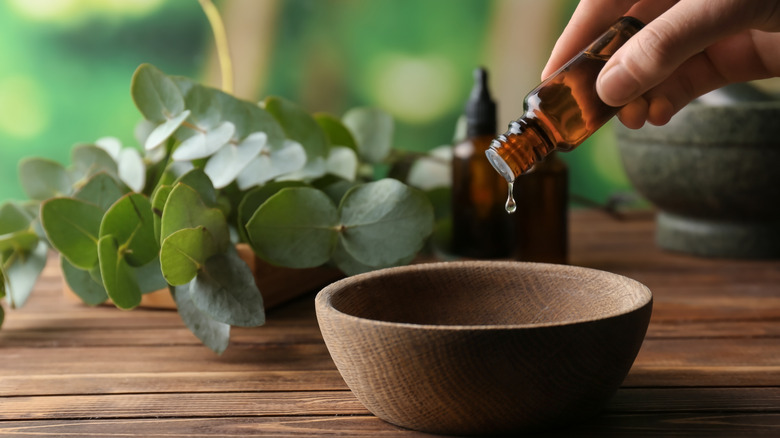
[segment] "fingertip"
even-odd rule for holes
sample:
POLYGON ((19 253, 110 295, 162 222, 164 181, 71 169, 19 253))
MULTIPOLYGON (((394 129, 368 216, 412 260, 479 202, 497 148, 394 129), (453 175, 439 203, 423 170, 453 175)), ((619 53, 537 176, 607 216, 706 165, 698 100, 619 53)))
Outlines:
POLYGON ((644 98, 640 97, 626 104, 617 114, 619 120, 622 124, 630 129, 638 129, 643 126, 648 117, 648 108, 649 106, 647 102, 644 98))
POLYGON ((648 112, 647 119, 648 122, 656 126, 661 126, 667 124, 671 119, 673 115, 677 112, 669 99, 665 97, 656 97, 651 99, 648 112))

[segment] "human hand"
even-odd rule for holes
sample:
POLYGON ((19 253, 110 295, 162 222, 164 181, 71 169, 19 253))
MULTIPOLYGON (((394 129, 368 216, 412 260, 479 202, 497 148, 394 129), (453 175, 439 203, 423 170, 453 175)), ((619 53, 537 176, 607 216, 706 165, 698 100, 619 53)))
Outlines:
POLYGON ((582 0, 579 4, 555 46, 542 75, 545 79, 623 15, 633 16, 647 24, 610 58, 599 75, 596 86, 600 98, 610 106, 623 106, 617 117, 629 128, 640 128, 646 121, 655 125, 665 124, 678 111, 698 96, 731 83, 780 76, 780 0, 582 0))

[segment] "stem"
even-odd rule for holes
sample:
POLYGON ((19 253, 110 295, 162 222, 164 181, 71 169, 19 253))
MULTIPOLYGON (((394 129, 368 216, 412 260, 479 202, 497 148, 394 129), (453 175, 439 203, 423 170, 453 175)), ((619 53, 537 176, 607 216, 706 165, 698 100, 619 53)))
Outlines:
POLYGON ((221 71, 222 81, 222 88, 226 93, 233 94, 233 71, 224 24, 218 10, 211 0, 199 0, 202 8, 208 20, 213 32, 221 71))

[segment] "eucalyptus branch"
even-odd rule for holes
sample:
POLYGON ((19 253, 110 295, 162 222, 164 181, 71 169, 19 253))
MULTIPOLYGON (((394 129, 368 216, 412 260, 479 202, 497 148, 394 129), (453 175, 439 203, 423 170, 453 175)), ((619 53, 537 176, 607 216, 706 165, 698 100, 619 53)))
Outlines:
POLYGON ((226 30, 223 22, 218 10, 211 0, 199 0, 201 6, 208 20, 213 33, 221 71, 222 81, 222 90, 231 94, 233 93, 233 69, 228 46, 226 30))

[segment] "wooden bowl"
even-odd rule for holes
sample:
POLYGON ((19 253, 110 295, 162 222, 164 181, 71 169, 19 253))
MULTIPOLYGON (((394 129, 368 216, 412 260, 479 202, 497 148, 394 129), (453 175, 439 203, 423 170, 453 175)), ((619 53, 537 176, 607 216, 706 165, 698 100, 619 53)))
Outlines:
POLYGON ((623 382, 643 342, 652 309, 652 294, 645 286, 633 280, 606 272, 571 266, 513 262, 471 261, 415 265, 376 271, 343 279, 324 288, 316 298, 316 311, 322 334, 334 361, 348 386, 367 409, 386 421, 406 428, 435 433, 465 435, 536 431, 560 426, 597 413, 623 382))

